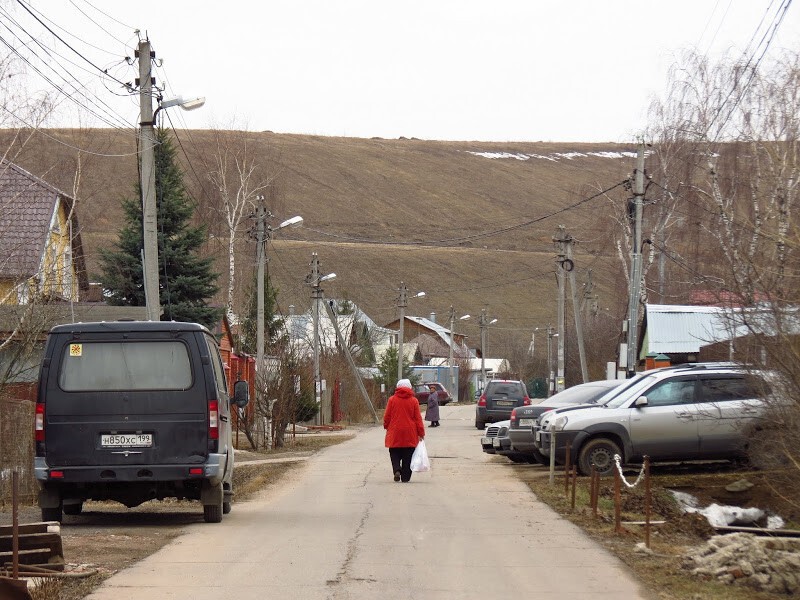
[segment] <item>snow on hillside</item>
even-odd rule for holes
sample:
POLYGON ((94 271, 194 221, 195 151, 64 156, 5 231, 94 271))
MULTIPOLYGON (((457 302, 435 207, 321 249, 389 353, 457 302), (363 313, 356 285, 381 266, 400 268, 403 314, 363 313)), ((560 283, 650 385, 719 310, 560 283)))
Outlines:
POLYGON ((524 161, 528 160, 532 158, 549 160, 553 162, 557 162, 562 159, 571 160, 577 158, 594 157, 620 159, 623 158, 636 158, 636 152, 592 152, 584 153, 580 152, 552 153, 546 155, 502 152, 488 152, 466 151, 468 153, 477 156, 493 159, 512 159, 524 161))

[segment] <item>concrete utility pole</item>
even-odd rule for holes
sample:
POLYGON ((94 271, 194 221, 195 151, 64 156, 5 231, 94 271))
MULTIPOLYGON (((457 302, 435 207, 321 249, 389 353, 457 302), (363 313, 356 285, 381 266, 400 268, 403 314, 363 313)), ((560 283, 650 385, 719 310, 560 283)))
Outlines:
POLYGON ((156 142, 153 119, 152 94, 154 79, 151 74, 152 59, 156 56, 151 50, 150 40, 141 40, 139 44, 137 54, 139 63, 140 115, 140 141, 141 163, 140 182, 142 197, 143 239, 143 283, 148 321, 159 321, 161 313, 159 290, 159 270, 157 224, 157 212, 155 190, 155 163, 154 150, 156 142))
POLYGON ((481 394, 486 387, 486 377, 485 360, 487 329, 488 325, 498 322, 496 318, 487 322, 486 310, 484 307, 479 318, 481 353, 481 394))
POLYGON ((554 332, 552 326, 548 325, 547 330, 547 357, 548 379, 548 397, 552 396, 555 392, 555 375, 553 367, 552 352, 552 338, 559 335, 554 332))
POLYGON ((408 289, 402 281, 400 283, 398 303, 399 313, 399 326, 398 343, 397 366, 397 379, 398 383, 402 379, 403 367, 403 347, 404 325, 405 309, 407 305, 407 295, 408 289))
POLYGON ((642 242, 642 214, 644 191, 644 178, 645 148, 643 140, 638 147, 633 193, 635 212, 631 264, 627 343, 627 378, 633 377, 636 371, 639 303, 641 294, 642 260, 641 250, 642 242))
POLYGON ((321 407, 321 386, 320 363, 319 316, 319 304, 322 294, 320 286, 319 261, 317 253, 312 253, 311 268, 312 266, 311 278, 312 292, 311 290, 313 323, 313 358, 315 397, 316 403, 318 410, 317 419, 319 422, 321 407))
POLYGON ((565 263, 567 262, 566 249, 566 235, 563 226, 560 226, 556 236, 553 237, 553 241, 557 244, 558 249, 556 261, 557 261, 556 269, 558 289, 557 310, 557 370, 555 385, 555 393, 562 391, 565 387, 565 303, 566 281, 566 272, 565 263))
POLYGON ((565 232, 564 233, 566 248, 566 260, 562 263, 561 268, 567 271, 569 279, 572 301, 572 305, 581 370, 583 383, 587 383, 589 379, 582 327, 582 317, 578 299, 575 277, 573 251, 574 238, 565 232))
POLYGON ((257 210, 257 307, 257 344, 256 373, 259 378, 264 376, 263 367, 265 351, 265 336, 264 332, 265 326, 264 290, 267 236, 265 224, 266 212, 263 204, 264 200, 264 196, 257 196, 259 203, 257 210))
POLYGON ((454 370, 453 349, 454 337, 453 332, 455 317, 455 311, 453 306, 451 304, 449 311, 449 331, 450 335, 449 352, 449 367, 450 391, 451 396, 458 402, 458 390, 455 381, 454 370))

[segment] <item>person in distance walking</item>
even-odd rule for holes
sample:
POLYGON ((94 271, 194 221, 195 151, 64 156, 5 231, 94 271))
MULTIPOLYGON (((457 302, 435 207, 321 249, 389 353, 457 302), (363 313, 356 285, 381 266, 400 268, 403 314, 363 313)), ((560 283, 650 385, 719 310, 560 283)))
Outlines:
POLYGON ((425 416, 425 420, 430 421, 430 427, 436 427, 440 426, 439 419, 439 408, 438 391, 434 386, 430 386, 430 393, 427 400, 427 407, 425 416))

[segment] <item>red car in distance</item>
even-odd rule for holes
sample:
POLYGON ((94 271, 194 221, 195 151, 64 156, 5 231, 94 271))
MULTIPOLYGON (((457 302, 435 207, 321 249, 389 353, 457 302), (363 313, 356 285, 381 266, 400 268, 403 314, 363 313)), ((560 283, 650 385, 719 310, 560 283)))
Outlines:
POLYGON ((420 404, 426 404, 431 391, 431 387, 435 388, 438 393, 439 406, 443 406, 447 404, 452 400, 446 388, 441 384, 437 382, 429 382, 415 385, 414 388, 415 395, 420 404))

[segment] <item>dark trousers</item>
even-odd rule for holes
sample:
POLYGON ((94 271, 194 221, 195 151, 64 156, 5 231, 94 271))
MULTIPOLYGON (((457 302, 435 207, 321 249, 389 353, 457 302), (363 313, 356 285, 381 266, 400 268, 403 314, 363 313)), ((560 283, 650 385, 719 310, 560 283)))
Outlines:
POLYGON ((414 447, 399 447, 397 448, 389 448, 389 452, 392 465, 393 472, 400 472, 401 480, 403 482, 407 482, 410 480, 412 472, 410 466, 412 456, 415 449, 414 447))

